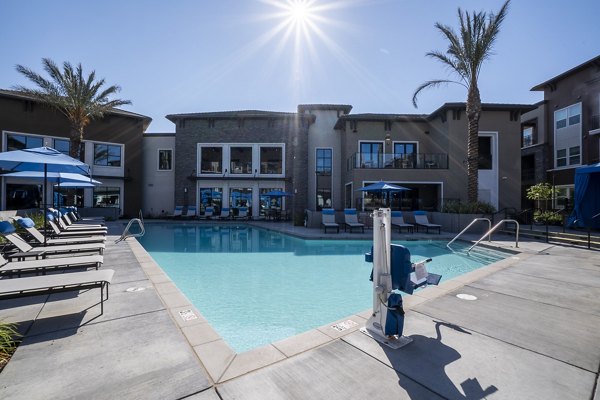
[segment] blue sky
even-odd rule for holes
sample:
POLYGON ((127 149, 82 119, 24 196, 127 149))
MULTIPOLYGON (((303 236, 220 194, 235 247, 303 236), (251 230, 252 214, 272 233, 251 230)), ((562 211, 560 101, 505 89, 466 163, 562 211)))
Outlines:
MULTIPOLYGON (((314 0, 310 29, 297 40, 294 29, 285 24, 287 18, 275 3, 287 4, 289 0, 163 0, 43 1, 1 0, 0 5, 1 27, 0 88, 9 89, 17 84, 29 84, 14 70, 17 63, 41 72, 41 58, 48 57, 58 62, 82 63, 85 70, 96 70, 98 76, 123 87, 119 97, 133 101, 126 109, 154 118, 148 132, 174 132, 175 126, 163 116, 177 113, 254 109, 293 112, 300 103, 337 103, 353 105, 353 113, 429 113, 445 102, 465 101, 465 89, 457 85, 422 92, 417 110, 411 104, 412 93, 419 84, 430 79, 449 77, 446 70, 438 62, 424 56, 428 50, 445 50, 446 44, 434 25, 436 21, 456 27, 458 7, 468 10, 498 11, 502 0, 410 0, 314 0)), ((543 98, 541 93, 528 91, 531 87, 600 54, 600 0, 514 0, 495 47, 495 55, 483 68, 480 78, 482 101, 493 103, 535 103, 543 98)))

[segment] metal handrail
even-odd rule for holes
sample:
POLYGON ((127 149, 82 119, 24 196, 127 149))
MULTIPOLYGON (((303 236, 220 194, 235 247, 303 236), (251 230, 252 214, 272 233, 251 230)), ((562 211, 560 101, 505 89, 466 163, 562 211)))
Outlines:
POLYGON ((467 254, 476 246, 487 236, 491 237, 491 233, 493 233, 496 229, 500 227, 501 224, 508 222, 512 222, 516 224, 516 238, 515 247, 518 248, 519 230, 519 222, 513 219, 504 219, 501 221, 492 228, 487 232, 474 244, 467 250, 467 254))
MULTIPOLYGON (((473 221, 458 234, 446 245, 450 250, 450 245, 456 240, 464 233, 474 224, 479 221, 487 221, 488 223, 489 228, 488 229, 488 233, 491 229, 491 220, 487 218, 475 218, 473 221)), ((488 241, 490 241, 490 236, 488 236, 488 241)))
POLYGON ((139 214, 139 218, 134 218, 129 221, 123 233, 115 242, 115 244, 116 244, 128 238, 129 237, 140 237, 144 236, 145 232, 145 227, 144 227, 142 211, 140 209, 139 214), (134 222, 137 222, 140 227, 140 232, 138 233, 129 233, 129 230, 134 222))

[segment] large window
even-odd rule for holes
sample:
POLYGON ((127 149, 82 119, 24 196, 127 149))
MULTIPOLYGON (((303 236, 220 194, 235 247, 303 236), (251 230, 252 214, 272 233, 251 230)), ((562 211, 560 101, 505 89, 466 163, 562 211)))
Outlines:
POLYGON ((43 138, 34 136, 14 134, 7 134, 7 151, 20 150, 25 149, 43 147, 43 138))
POLYGON ((332 208, 332 149, 328 148, 316 148, 316 209, 321 210, 324 208, 332 208))
POLYGON ((488 136, 480 136, 478 139, 479 155, 478 169, 482 170, 491 170, 493 167, 492 144, 492 137, 488 136))
POLYGON ((283 156, 282 147, 274 147, 260 146, 260 174, 282 174, 283 162, 283 156))
POLYGON ((252 174, 252 147, 230 147, 230 174, 252 174))
POLYGON ((581 104, 579 103, 562 109, 555 112, 555 123, 556 129, 559 129, 578 124, 581 122, 581 104))
POLYGON ((218 146, 212 147, 201 147, 201 173, 206 174, 218 174, 222 173, 222 161, 223 151, 222 147, 218 146))
POLYGON ((70 206, 83 207, 84 203, 84 188, 56 188, 55 186, 53 195, 54 203, 58 209, 63 206, 70 206))
POLYGON ((248 215, 252 215, 252 188, 230 188, 230 207, 233 208, 248 207, 248 215))
POLYGON ((117 145, 100 144, 96 143, 94 146, 94 165, 102 166, 119 167, 121 166, 121 146, 117 145))
POLYGON ((522 147, 526 147, 531 146, 535 144, 534 137, 534 127, 530 126, 526 127, 523 127, 522 132, 522 147))
POLYGON ((172 149, 159 149, 158 152, 158 170, 165 171, 172 170, 172 149))
POLYGON ((206 207, 214 207, 214 215, 219 215, 221 211, 222 205, 222 188, 218 187, 210 187, 206 188, 200 188, 200 212, 204 214, 206 207))
POLYGON ((394 166, 398 168, 413 168, 416 166, 417 156, 417 143, 401 143, 394 143, 394 166))
POLYGON ((283 191, 283 188, 279 187, 274 188, 261 188, 259 197, 260 201, 260 210, 259 215, 268 215, 268 212, 272 210, 281 210, 283 205, 283 196, 267 196, 264 194, 274 191, 283 191))
POLYGON ((6 184, 6 208, 14 210, 18 209, 39 208, 42 204, 42 189, 41 185, 6 184))
POLYGON ((70 141, 65 139, 54 139, 54 149, 66 155, 70 155, 70 141))
POLYGON ((360 142, 360 158, 361 168, 383 168, 383 143, 379 142, 360 142))
POLYGON ((94 207, 120 207, 120 189, 117 187, 95 187, 93 191, 93 203, 94 207))

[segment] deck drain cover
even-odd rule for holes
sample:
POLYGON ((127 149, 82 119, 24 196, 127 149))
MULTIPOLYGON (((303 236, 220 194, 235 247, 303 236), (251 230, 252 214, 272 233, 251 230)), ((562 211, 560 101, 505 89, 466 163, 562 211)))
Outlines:
POLYGON ((466 300, 470 301, 477 300, 477 297, 473 295, 460 293, 455 296, 459 298, 459 299, 466 300))
POLYGON ((358 325, 357 323, 351 320, 349 320, 330 326, 337 331, 342 332, 349 329, 354 327, 358 325))
POLYGON ((138 292, 143 291, 147 288, 141 287, 131 287, 126 289, 127 292, 138 292))
POLYGON ((194 320, 198 318, 194 312, 192 310, 188 309, 188 310, 179 311, 179 314, 181 318, 185 321, 187 321, 194 320))

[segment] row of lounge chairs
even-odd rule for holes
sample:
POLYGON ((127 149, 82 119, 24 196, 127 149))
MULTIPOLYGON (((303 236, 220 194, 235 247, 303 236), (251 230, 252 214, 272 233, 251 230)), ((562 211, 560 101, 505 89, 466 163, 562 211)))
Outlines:
POLYGON ((47 217, 50 228, 43 232, 36 228, 34 222, 29 218, 13 217, 12 222, 0 221, 0 233, 8 242, 0 256, 0 300, 64 292, 85 290, 93 288, 100 288, 100 315, 103 314, 104 301, 108 299, 108 286, 111 282, 114 274, 113 270, 99 270, 103 263, 103 254, 107 229, 101 219, 83 221, 77 214, 75 209, 49 210, 47 217), (26 238, 17 233, 16 225, 28 233, 26 238), (87 270, 78 272, 66 272, 73 268, 87 270), (22 276, 36 273, 37 276, 22 276), (57 275, 51 272, 65 272, 57 275), (96 270, 87 271, 91 267, 96 270))
POLYGON ((197 208, 194 206, 188 206, 185 214, 183 213, 184 207, 182 206, 176 206, 173 215, 174 218, 190 218, 226 220, 227 219, 233 219, 246 220, 250 218, 247 207, 241 207, 237 208, 238 214, 234 216, 231 212, 230 208, 226 207, 221 208, 221 211, 219 215, 216 215, 214 207, 206 207, 203 215, 197 215, 197 208))
MULTIPOLYGON (((438 233, 441 233, 441 225, 430 223, 428 219, 427 214, 423 211, 415 211, 413 214, 415 220, 415 224, 407 223, 405 221, 401 211, 392 211, 391 216, 391 226, 398 228, 398 232, 401 233, 403 228, 408 232, 413 233, 415 228, 418 230, 419 227, 425 228, 428 234, 430 229, 435 230, 437 229, 438 233)), ((342 224, 346 232, 348 228, 351 232, 355 229, 361 229, 363 233, 365 225, 357 220, 357 213, 356 209, 344 209, 344 221, 342 224)), ((335 210, 331 209, 322 209, 322 225, 325 233, 327 233, 327 229, 336 229, 338 234, 340 225, 335 220, 335 210)))

